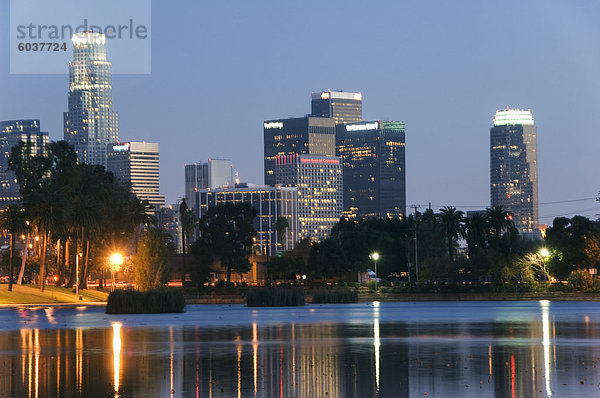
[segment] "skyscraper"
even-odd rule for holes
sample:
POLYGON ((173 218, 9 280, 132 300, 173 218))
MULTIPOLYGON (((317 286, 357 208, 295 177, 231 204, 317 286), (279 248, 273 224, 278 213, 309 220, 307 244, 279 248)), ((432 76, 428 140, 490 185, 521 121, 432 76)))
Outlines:
POLYGON ((298 219, 297 240, 307 237, 314 241, 322 240, 328 236, 332 228, 339 220, 343 209, 342 186, 342 165, 340 157, 334 157, 315 155, 287 155, 276 157, 276 184, 286 187, 297 187, 297 213, 298 219))
POLYGON ((311 110, 311 115, 316 116, 333 118, 336 124, 358 122, 362 121, 362 94, 354 92, 333 91, 330 90, 326 91, 312 93, 311 110))
POLYGON ((30 143, 29 155, 44 155, 46 152, 46 146, 49 142, 49 133, 40 131, 40 123, 39 119, 27 119, 25 120, 20 120, 0 121, 0 205, 4 205, 17 202, 20 198, 19 187, 14 172, 9 170, 9 159, 13 147, 19 145, 20 142, 30 143))
POLYGON ((405 132, 405 122, 381 121, 370 121, 360 123, 338 124, 336 128, 337 151, 343 162, 343 192, 344 214, 349 217, 366 218, 370 217, 397 218, 406 214, 405 132))
POLYGON ((531 233, 538 229, 538 188, 537 165, 537 132, 531 110, 506 109, 497 111, 493 120, 493 126, 490 131, 490 183, 491 205, 500 207, 513 213, 513 221, 520 232, 531 233))
POLYGON ((228 159, 210 159, 205 163, 201 162, 188 165, 185 165, 185 197, 187 206, 195 212, 195 214, 199 214, 198 202, 195 193, 202 189, 209 189, 221 188, 226 186, 230 186, 234 184, 234 175, 232 162, 228 159))
POLYGON ((158 143, 137 142, 109 143, 107 150, 107 170, 113 173, 118 180, 125 184, 130 185, 132 191, 139 199, 146 200, 152 205, 156 207, 161 207, 165 205, 165 197, 159 193, 159 147, 158 143))
POLYGON ((321 117, 305 116, 305 117, 282 119, 268 120, 264 122, 264 159, 265 185, 275 185, 275 157, 287 155, 304 154, 335 156, 335 124, 334 119, 321 117))
POLYGON ((119 142, 118 121, 118 113, 113 111, 113 104, 111 74, 111 65, 106 56, 106 38, 104 34, 91 32, 75 33, 72 38, 73 46, 73 61, 69 61, 69 78, 68 111, 64 113, 64 139, 75 148, 79 161, 93 164, 106 166, 107 145, 112 142, 119 142))

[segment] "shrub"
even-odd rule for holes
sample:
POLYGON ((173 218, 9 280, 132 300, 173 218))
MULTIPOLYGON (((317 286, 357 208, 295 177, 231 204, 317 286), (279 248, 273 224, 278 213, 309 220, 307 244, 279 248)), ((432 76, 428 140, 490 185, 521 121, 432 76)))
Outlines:
POLYGON ((583 269, 579 269, 571 272, 567 279, 568 284, 573 287, 577 289, 584 289, 592 286, 593 282, 593 278, 591 274, 587 270, 583 269))
POLYGON ((378 290, 377 289, 378 284, 376 280, 369 280, 367 284, 369 290, 374 291, 378 290))
POLYGON ((252 307, 290 306, 301 306, 305 305, 304 293, 300 288, 274 287, 263 287, 261 288, 249 289, 246 296, 247 302, 247 306, 252 307))
POLYGON ((331 304, 344 303, 355 303, 358 301, 358 297, 357 292, 346 288, 337 288, 335 289, 327 290, 321 289, 313 292, 312 301, 313 304, 326 304, 333 303, 331 304))
POLYGON ((143 292, 132 290, 115 290, 109 294, 106 310, 106 314, 129 314, 152 313, 180 313, 184 311, 185 305, 185 301, 182 291, 178 290, 156 289, 143 292))

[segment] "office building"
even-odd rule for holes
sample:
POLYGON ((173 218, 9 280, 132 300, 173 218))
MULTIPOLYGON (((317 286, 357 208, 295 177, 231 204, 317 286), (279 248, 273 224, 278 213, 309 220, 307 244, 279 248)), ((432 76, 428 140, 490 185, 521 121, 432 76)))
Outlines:
POLYGON ((18 120, 0 121, 0 148, 1 152, 0 159, 0 206, 18 202, 21 198, 19 188, 14 171, 9 170, 9 159, 13 148, 22 142, 29 143, 29 155, 42 155, 46 154, 46 147, 49 142, 49 133, 40 131, 40 123, 39 119, 27 119, 25 120, 18 120))
POLYGON ((80 162, 106 166, 107 145, 112 142, 119 142, 118 113, 113 111, 113 103, 111 73, 111 62, 107 61, 106 50, 106 38, 104 34, 89 32, 75 33, 72 38, 73 46, 73 61, 69 61, 69 77, 68 112, 64 112, 64 139, 74 147, 80 162))
POLYGON ((295 118, 268 120, 264 122, 264 159, 265 185, 275 185, 275 157, 289 155, 303 154, 335 156, 335 123, 333 118, 306 116, 295 118))
POLYGON ((199 212, 195 194, 198 190, 210 188, 211 189, 233 186, 235 184, 233 166, 231 160, 225 159, 208 159, 208 161, 185 165, 185 193, 186 205, 198 215, 199 212))
POLYGON ((155 213, 157 220, 157 225, 162 228, 171 236, 175 249, 176 253, 182 253, 182 246, 181 223, 179 212, 179 205, 173 204, 156 209, 155 213))
POLYGON ((315 116, 333 118, 336 124, 351 123, 362 121, 362 94, 359 92, 349 92, 326 90, 328 91, 312 92, 311 109, 311 115, 315 116))
POLYGON ((112 172, 121 183, 129 185, 132 193, 142 200, 146 200, 152 205, 156 207, 161 207, 165 205, 165 197, 159 193, 159 143, 135 142, 110 143, 107 148, 107 171, 112 172))
POLYGON ((526 235, 537 232, 538 226, 538 187, 537 164, 537 132, 531 110, 508 109, 496 111, 490 134, 490 182, 491 206, 499 206, 513 214, 513 221, 517 229, 526 235))
POLYGON ((287 155, 283 156, 276 156, 276 185, 297 187, 298 201, 297 209, 298 219, 297 240, 307 237, 314 241, 322 240, 328 236, 332 228, 339 220, 343 209, 342 186, 342 163, 340 157, 333 157, 314 155, 287 155))
POLYGON ((376 217, 387 218, 400 218, 406 214, 406 183, 405 160, 405 122, 383 121, 369 121, 360 123, 340 124, 336 126, 336 138, 338 155, 343 159, 343 192, 344 216, 351 218, 357 217, 362 218, 376 217))
POLYGON ((257 254, 268 256, 275 256, 281 250, 291 250, 297 241, 298 215, 298 190, 292 187, 250 186, 239 184, 235 187, 210 189, 201 189, 195 192, 196 200, 199 205, 199 212, 195 214, 200 217, 206 213, 210 207, 228 203, 237 203, 248 202, 258 211, 254 223, 254 227, 256 231, 255 249, 257 254), (279 236, 276 227, 278 217, 285 217, 288 221, 289 226, 285 232, 285 236, 279 236))

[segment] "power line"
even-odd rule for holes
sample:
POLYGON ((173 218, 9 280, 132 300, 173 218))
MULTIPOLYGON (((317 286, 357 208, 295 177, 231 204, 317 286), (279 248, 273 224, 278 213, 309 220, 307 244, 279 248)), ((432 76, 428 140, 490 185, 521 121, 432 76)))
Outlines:
MULTIPOLYGON (((566 200, 555 201, 545 202, 538 202, 538 206, 558 204, 573 203, 594 200, 596 200, 596 197, 591 197, 587 198, 582 198, 566 200)), ((484 204, 480 205, 450 205, 457 208, 476 208, 480 209, 489 207, 489 204, 484 204)), ((449 205, 447 204, 443 205, 437 204, 420 204, 423 206, 427 207, 430 205, 434 207, 444 207, 449 205)))

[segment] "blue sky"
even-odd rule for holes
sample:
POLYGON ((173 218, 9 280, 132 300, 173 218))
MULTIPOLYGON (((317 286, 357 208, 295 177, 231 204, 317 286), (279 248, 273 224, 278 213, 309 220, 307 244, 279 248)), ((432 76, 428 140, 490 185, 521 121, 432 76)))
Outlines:
MULTIPOLYGON (((600 188, 598 159, 600 116, 600 23, 600 3, 589 0, 480 2, 361 1, 152 1, 152 74, 113 76, 114 107, 120 114, 120 135, 123 140, 159 141, 161 153, 161 189, 171 204, 183 195, 183 164, 214 157, 231 158, 243 181, 262 184, 262 120, 309 113, 311 92, 326 88, 362 91, 364 118, 402 120, 407 125, 407 203, 486 207, 489 203, 489 130, 495 110, 507 106, 532 109, 538 130, 540 221, 548 224, 555 215, 571 215, 576 212, 592 216, 599 212, 594 200, 555 204, 543 203, 594 197, 600 188)), ((68 75, 60 75, 10 75, 9 70, 8 1, 0 3, 0 20, 6 31, 0 38, 0 119, 39 118, 52 139, 62 139, 62 113, 67 107, 68 75)))

